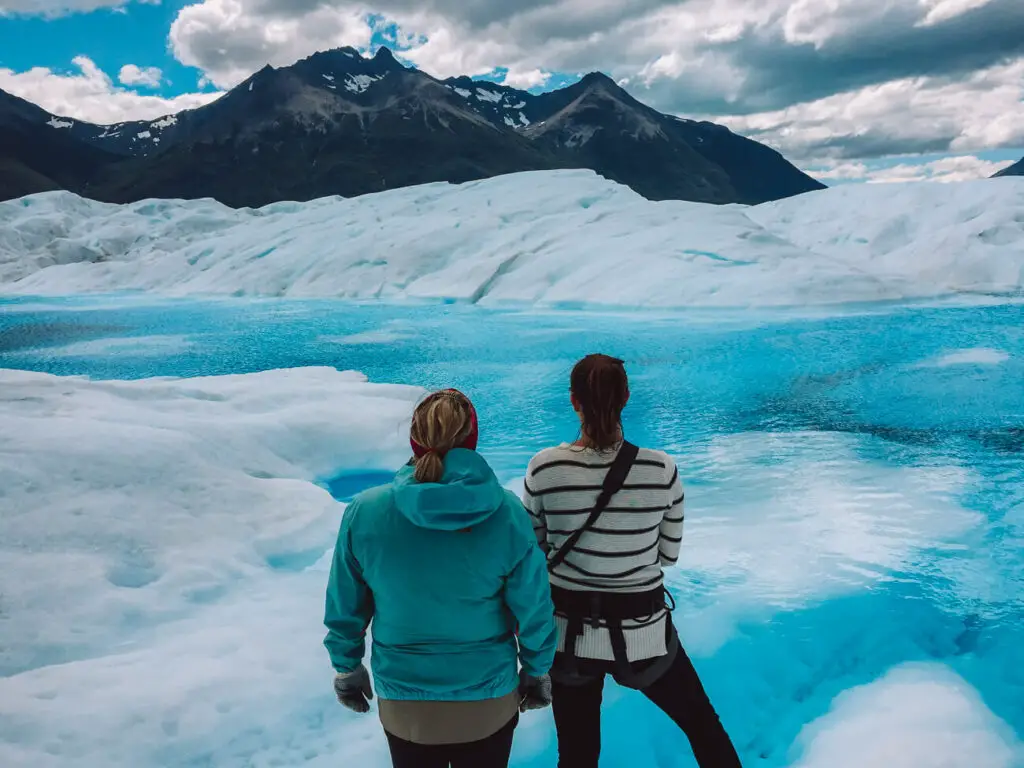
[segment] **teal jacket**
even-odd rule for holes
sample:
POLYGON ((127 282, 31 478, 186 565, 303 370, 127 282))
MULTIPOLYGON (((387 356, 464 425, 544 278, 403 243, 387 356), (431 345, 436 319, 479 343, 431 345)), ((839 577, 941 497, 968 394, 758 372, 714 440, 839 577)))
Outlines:
POLYGON ((372 621, 372 668, 378 696, 393 700, 471 701, 502 697, 518 688, 518 661, 527 675, 546 675, 553 661, 557 640, 545 558, 536 543, 529 518, 517 496, 502 488, 486 461, 474 451, 455 448, 445 456, 445 472, 439 483, 416 483, 411 465, 402 469, 391 484, 363 492, 348 506, 341 523, 327 591, 325 617, 328 633, 324 642, 337 672, 352 672, 363 661, 366 632, 372 621))

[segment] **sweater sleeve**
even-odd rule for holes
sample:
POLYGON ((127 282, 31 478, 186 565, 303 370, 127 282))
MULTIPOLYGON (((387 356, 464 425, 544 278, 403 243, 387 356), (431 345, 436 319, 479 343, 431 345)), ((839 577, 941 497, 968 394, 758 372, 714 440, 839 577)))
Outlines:
POLYGON ((532 474, 535 460, 530 462, 524 484, 523 504, 529 514, 537 541, 544 553, 548 553, 550 548, 547 536, 546 520, 543 507, 542 497, 535 493, 536 489, 531 486, 532 474))
POLYGON ((659 558, 662 566, 671 566, 677 563, 681 547, 684 521, 684 492, 679 476, 678 469, 674 463, 669 462, 672 473, 670 483, 672 500, 670 508, 666 511, 660 526, 659 551, 659 558))
POLYGON ((324 642, 335 670, 340 673, 350 673, 359 667, 364 656, 366 632, 373 615, 373 595, 363 578, 361 567, 351 551, 351 522, 357 512, 356 506, 358 502, 352 502, 346 511, 341 523, 332 563, 326 595, 324 624, 329 630, 324 642))

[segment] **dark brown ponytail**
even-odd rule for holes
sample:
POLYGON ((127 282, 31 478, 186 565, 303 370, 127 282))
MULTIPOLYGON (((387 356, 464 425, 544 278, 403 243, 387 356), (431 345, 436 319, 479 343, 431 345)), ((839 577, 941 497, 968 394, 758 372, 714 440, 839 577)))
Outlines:
POLYGON ((582 415, 582 433, 588 445, 599 450, 611 449, 622 439, 621 426, 621 414, 629 397, 628 381, 623 361, 606 355, 594 354, 586 357, 578 362, 572 370, 570 388, 582 415))

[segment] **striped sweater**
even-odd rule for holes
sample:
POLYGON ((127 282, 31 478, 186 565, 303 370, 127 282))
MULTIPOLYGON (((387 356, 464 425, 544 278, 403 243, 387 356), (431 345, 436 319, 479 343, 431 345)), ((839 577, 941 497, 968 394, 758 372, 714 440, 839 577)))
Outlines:
MULTIPOLYGON (((641 449, 620 491, 614 495, 594 526, 583 534, 575 548, 550 576, 552 585, 571 590, 613 592, 644 592, 662 585, 662 567, 676 564, 682 540, 684 494, 675 464, 665 452, 641 449)), ((545 552, 557 551, 571 534, 586 522, 617 450, 600 452, 564 444, 538 453, 530 463, 524 487, 524 503, 532 519, 535 533, 545 552)), ((623 622, 629 659, 636 662, 665 654, 665 621, 670 620, 665 610, 647 620, 623 622)), ((608 630, 586 626, 575 650, 580 658, 614 660, 608 630)), ((567 621, 556 615, 559 632, 559 650, 563 652, 567 621)))

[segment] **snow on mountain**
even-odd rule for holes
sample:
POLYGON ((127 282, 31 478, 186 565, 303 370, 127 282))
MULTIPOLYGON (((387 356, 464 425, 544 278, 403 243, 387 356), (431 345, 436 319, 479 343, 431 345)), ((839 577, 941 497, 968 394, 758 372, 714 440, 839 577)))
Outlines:
POLYGON ((209 294, 451 300, 555 306, 580 304, 646 307, 786 305, 943 296, 960 292, 1016 294, 1024 287, 1024 181, 1013 179, 946 185, 847 186, 751 208, 670 201, 654 203, 587 170, 516 174, 462 185, 432 184, 350 199, 326 198, 307 203, 277 203, 258 210, 233 210, 211 201, 147 201, 121 206, 101 204, 58 191, 0 204, 0 291, 21 294, 62 294, 95 291, 142 290, 174 295, 209 294))

